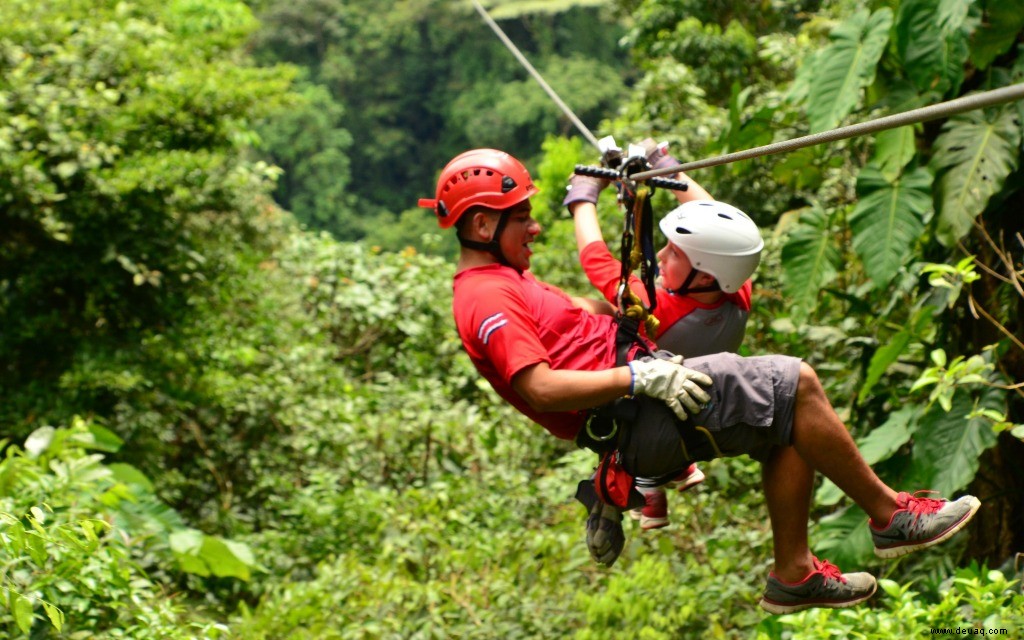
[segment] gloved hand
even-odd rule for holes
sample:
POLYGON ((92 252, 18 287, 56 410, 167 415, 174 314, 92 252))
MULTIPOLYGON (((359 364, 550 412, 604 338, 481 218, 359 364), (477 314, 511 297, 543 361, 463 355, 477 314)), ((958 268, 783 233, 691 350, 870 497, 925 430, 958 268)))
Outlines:
POLYGON ((621 522, 622 515, 615 507, 596 501, 592 507, 586 523, 586 537, 588 549, 593 559, 601 565, 612 566, 622 552, 625 542, 624 534, 621 522))
POLYGON ((607 187, 610 181, 606 179, 589 176, 580 175, 575 173, 570 176, 567 188, 567 193, 562 204, 568 207, 571 203, 578 202, 589 202, 596 205, 600 191, 607 187))
POLYGON ((646 138, 639 143, 646 151, 646 157, 653 169, 660 169, 665 167, 676 166, 680 164, 675 158, 668 153, 666 148, 660 147, 658 143, 651 138, 646 138))
POLYGON ((645 395, 664 401, 680 420, 686 420, 691 415, 697 415, 710 400, 710 395, 700 386, 710 386, 713 380, 705 374, 683 366, 683 357, 678 355, 668 359, 646 359, 630 361, 629 365, 632 375, 631 393, 645 395))

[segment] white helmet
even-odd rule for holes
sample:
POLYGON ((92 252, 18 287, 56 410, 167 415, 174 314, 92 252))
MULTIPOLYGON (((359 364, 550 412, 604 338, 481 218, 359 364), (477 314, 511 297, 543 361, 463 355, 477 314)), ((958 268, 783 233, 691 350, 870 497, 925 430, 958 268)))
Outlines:
POLYGON ((764 243, 756 225, 745 213, 727 203, 711 200, 696 200, 682 204, 668 213, 660 222, 660 228, 669 241, 685 252, 695 270, 706 272, 715 277, 721 290, 727 293, 735 293, 757 268, 764 243))

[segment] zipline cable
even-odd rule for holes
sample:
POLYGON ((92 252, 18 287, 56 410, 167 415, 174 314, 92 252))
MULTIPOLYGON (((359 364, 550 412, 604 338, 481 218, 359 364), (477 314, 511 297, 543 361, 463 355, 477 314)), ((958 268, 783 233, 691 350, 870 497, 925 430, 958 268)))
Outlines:
POLYGON ((791 151, 810 146, 844 139, 963 113, 968 111, 990 107, 1024 98, 1024 83, 1022 83, 966 96, 920 108, 826 131, 693 162, 636 173, 631 177, 638 181, 653 177, 720 165, 767 155, 791 151))
POLYGON ((499 38, 537 82, 559 107, 575 126, 594 147, 601 149, 597 139, 593 134, 561 99, 531 64, 480 4, 477 0, 471 0, 476 10, 499 38))

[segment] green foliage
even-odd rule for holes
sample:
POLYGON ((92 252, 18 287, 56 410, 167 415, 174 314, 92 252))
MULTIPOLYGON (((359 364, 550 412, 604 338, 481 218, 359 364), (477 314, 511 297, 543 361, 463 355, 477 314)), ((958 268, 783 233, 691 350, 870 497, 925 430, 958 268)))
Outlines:
POLYGON ((260 127, 261 147, 271 150, 266 159, 282 170, 273 194, 275 201, 295 215, 298 220, 312 227, 329 230, 340 238, 356 236, 364 231, 359 217, 352 214, 354 203, 350 190, 350 157, 352 137, 341 125, 344 118, 344 108, 334 100, 324 86, 312 85, 304 88, 302 102, 286 112, 269 119, 260 127))
POLYGON ((924 220, 930 217, 932 175, 925 168, 917 168, 895 182, 886 179, 881 171, 869 165, 860 171, 857 182, 858 202, 849 218, 853 248, 863 263, 865 271, 877 288, 887 286, 906 261, 913 255, 916 243, 924 228, 924 220))
POLYGON ((45 377, 63 367, 82 341, 111 339, 176 317, 194 286, 218 267, 202 247, 203 223, 220 212, 245 206, 267 187, 271 173, 266 165, 243 162, 238 154, 247 137, 246 120, 286 100, 288 74, 280 69, 254 69, 237 63, 225 48, 239 46, 252 24, 236 3, 142 2, 126 5, 100 0, 58 3, 15 0, 0 6, 0 188, 3 201, 0 217, 6 231, 2 240, 0 313, 5 329, 0 354, 8 364, 4 375, 16 384, 31 376, 45 377))
MULTIPOLYGON (((10 638, 47 636, 46 625, 70 637, 92 636, 144 638, 191 638, 197 633, 219 638, 225 627, 186 612, 143 567, 158 558, 167 559, 167 532, 181 525, 175 514, 164 513, 154 495, 149 480, 127 465, 104 465, 103 456, 90 451, 116 452, 121 440, 103 427, 77 419, 69 429, 39 428, 19 447, 3 441, 4 456, 0 463, 0 629, 10 638)), ((224 556, 209 556, 214 565, 225 560, 224 556)), ((244 546, 233 542, 236 551, 249 551, 244 546)))
POLYGON ((1024 617, 1024 598, 1016 582, 1008 579, 999 571, 985 571, 975 567, 958 571, 957 576, 944 584, 940 597, 931 602, 921 603, 919 592, 913 591, 911 583, 902 586, 891 580, 879 580, 880 588, 887 596, 884 607, 876 609, 862 608, 835 610, 812 610, 765 620, 758 628, 757 639, 785 637, 797 640, 809 640, 818 638, 849 637, 880 639, 901 636, 927 635, 937 629, 948 630, 956 635, 983 635, 988 634, 1013 637, 1021 631, 1021 621, 1024 617))
POLYGON ((1016 41, 1019 33, 1024 27, 1024 3, 1020 0, 985 0, 976 4, 983 6, 983 16, 975 37, 970 40, 971 62, 979 69, 983 70, 989 67, 995 59, 1009 50, 1016 41))
POLYGON ((903 68, 919 92, 941 96, 958 90, 964 78, 964 65, 969 55, 968 40, 971 24, 967 19, 969 3, 940 0, 903 0, 899 5, 894 32, 895 47, 903 68))
POLYGON ((952 118, 944 125, 942 134, 936 139, 932 164, 936 171, 936 194, 940 212, 936 233, 941 243, 950 246, 970 232, 972 221, 982 213, 992 196, 1000 191, 1006 178, 1018 167, 1022 134, 1019 111, 1011 105, 995 109, 971 111, 952 118))
POLYGON ((824 211, 813 209, 801 213, 798 226, 794 228, 782 250, 785 291, 795 308, 807 308, 813 305, 820 290, 830 284, 837 274, 841 257, 834 243, 835 234, 828 216, 824 211))
POLYGON ((811 132, 818 132, 833 128, 839 124, 857 107, 864 89, 874 81, 876 66, 888 42, 888 32, 892 23, 892 13, 887 7, 872 13, 866 10, 860 11, 836 27, 831 34, 832 44, 814 54, 812 63, 801 68, 811 74, 807 81, 810 87, 807 99, 811 132))
MULTIPOLYGON (((571 123, 477 15, 470 3, 447 0, 402 1, 394 0, 277 0, 258 3, 262 27, 255 37, 255 54, 262 62, 292 62, 308 70, 308 81, 328 92, 343 115, 316 123, 321 135, 314 142, 319 153, 331 153, 330 163, 337 171, 334 182, 325 190, 328 173, 318 167, 298 167, 289 125, 275 120, 266 124, 266 132, 278 131, 263 147, 270 158, 294 173, 287 184, 289 201, 301 219, 315 228, 331 230, 342 240, 368 239, 394 251, 408 244, 430 249, 416 237, 378 233, 380 228, 396 226, 397 216, 434 188, 437 170, 456 154, 473 147, 497 147, 525 160, 533 159, 546 135, 571 132, 571 123), (348 165, 332 157, 342 147, 335 141, 351 139, 351 160, 348 165), (338 200, 343 188, 350 200, 338 200)), ((622 29, 592 2, 517 2, 490 3, 508 36, 585 123, 593 124, 615 111, 624 91, 624 62, 614 43, 622 29)))

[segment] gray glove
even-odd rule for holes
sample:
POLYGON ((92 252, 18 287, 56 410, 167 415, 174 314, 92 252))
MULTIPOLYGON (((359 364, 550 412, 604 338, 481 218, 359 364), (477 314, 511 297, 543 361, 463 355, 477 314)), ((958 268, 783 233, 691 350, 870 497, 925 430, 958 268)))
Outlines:
POLYGON ((632 375, 631 393, 644 395, 661 400, 667 404, 680 420, 687 420, 689 416, 698 414, 711 399, 709 395, 701 386, 710 386, 713 380, 705 374, 683 366, 683 356, 676 355, 669 359, 644 359, 631 361, 629 365, 632 375))
POLYGON ((676 166, 680 164, 676 159, 667 152, 667 142, 660 145, 651 138, 646 138, 639 143, 646 151, 646 157, 653 169, 660 169, 665 167, 676 166))
POLYGON ((589 202, 596 205, 600 191, 607 187, 610 182, 609 180, 590 176, 579 175, 574 173, 570 177, 567 188, 567 193, 563 201, 563 206, 567 206, 576 202, 589 202))
POLYGON ((608 567, 612 566, 620 555, 624 547, 625 539, 621 521, 622 517, 621 512, 614 507, 597 501, 592 507, 586 523, 586 536, 588 549, 592 557, 597 563, 608 567))

